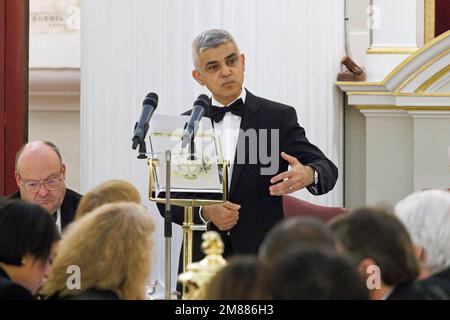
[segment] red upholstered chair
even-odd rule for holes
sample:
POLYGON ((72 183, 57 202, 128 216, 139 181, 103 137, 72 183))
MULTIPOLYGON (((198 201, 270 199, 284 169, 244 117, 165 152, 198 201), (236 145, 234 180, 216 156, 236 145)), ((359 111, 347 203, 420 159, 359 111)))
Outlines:
POLYGON ((284 214, 285 218, 296 216, 306 216, 318 218, 320 221, 326 222, 335 217, 346 213, 348 209, 341 207, 330 207, 318 205, 287 195, 283 195, 283 206, 284 214))

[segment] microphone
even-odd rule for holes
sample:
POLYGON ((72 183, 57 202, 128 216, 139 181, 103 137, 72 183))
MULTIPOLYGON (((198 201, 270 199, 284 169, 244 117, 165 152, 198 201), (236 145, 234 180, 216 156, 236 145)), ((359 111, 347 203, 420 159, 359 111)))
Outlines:
POLYGON ((184 132, 182 138, 182 148, 186 147, 186 146, 191 140, 195 135, 198 129, 199 123, 204 113, 206 108, 210 105, 210 100, 208 96, 204 94, 199 95, 194 104, 189 121, 186 123, 184 132))
POLYGON ((143 109, 139 121, 135 124, 133 136, 132 140, 133 144, 132 145, 132 149, 136 149, 137 146, 143 142, 147 133, 149 126, 149 122, 152 115, 157 108, 158 100, 158 94, 151 92, 146 97, 143 102, 143 109))

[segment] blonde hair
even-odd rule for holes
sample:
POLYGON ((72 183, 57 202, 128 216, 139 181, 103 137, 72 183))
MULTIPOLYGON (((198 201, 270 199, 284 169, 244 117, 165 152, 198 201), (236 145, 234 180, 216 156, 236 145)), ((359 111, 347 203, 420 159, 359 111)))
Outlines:
POLYGON ((121 299, 144 299, 146 282, 150 274, 153 243, 154 222, 149 213, 143 206, 129 202, 122 202, 103 205, 70 225, 63 234, 59 247, 59 251, 52 268, 49 278, 45 283, 41 292, 45 296, 51 296, 56 294, 60 297, 79 294, 89 289, 108 290, 113 292, 121 299), (69 266, 79 266, 81 289, 69 289, 67 285, 68 278, 71 274, 67 273, 69 266))
POLYGON ((122 202, 132 202, 140 204, 141 202, 141 198, 137 189, 130 183, 123 180, 115 179, 113 180, 109 180, 102 183, 92 189, 83 196, 76 211, 75 220, 80 218, 89 212, 102 205, 107 203, 122 202))

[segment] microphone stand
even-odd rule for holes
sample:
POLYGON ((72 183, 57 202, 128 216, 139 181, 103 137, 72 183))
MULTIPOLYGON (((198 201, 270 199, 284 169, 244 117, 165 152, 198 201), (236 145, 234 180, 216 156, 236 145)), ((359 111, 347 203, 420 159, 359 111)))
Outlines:
POLYGON ((193 161, 197 159, 195 155, 195 143, 194 138, 195 138, 194 134, 193 134, 189 143, 189 155, 188 160, 193 161))
MULTIPOLYGON (((137 158, 140 159, 147 159, 146 152, 147 154, 145 139, 146 136, 149 128, 149 124, 147 122, 144 127, 144 131, 143 138, 141 139, 137 136, 133 137, 133 144, 132 148, 134 149, 136 148, 136 144, 139 144, 139 154, 137 158)), ((138 124, 138 122, 136 122, 135 127, 136 128, 138 124)))
POLYGON ((139 159, 147 159, 147 154, 146 156, 147 151, 146 148, 146 144, 144 140, 139 143, 139 155, 136 157, 139 159))
POLYGON ((171 151, 167 150, 165 154, 166 162, 166 204, 164 220, 165 221, 164 226, 165 248, 165 299, 170 301, 171 297, 171 249, 172 227, 172 216, 170 202, 170 177, 171 155, 171 151))

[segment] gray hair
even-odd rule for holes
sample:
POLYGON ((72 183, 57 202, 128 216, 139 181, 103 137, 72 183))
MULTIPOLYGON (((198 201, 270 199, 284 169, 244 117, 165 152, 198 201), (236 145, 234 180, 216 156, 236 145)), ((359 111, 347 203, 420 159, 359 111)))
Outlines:
POLYGON ((426 260, 426 264, 433 274, 450 266, 450 192, 443 190, 428 190, 413 193, 397 203, 394 208, 395 215, 402 221, 409 233, 414 244, 423 247, 425 251, 426 260))
POLYGON ((198 54, 205 50, 212 48, 215 48, 221 45, 229 42, 233 43, 237 47, 238 47, 233 37, 228 31, 220 29, 212 29, 205 31, 198 36, 193 40, 192 46, 192 50, 193 64, 197 67, 198 54))

